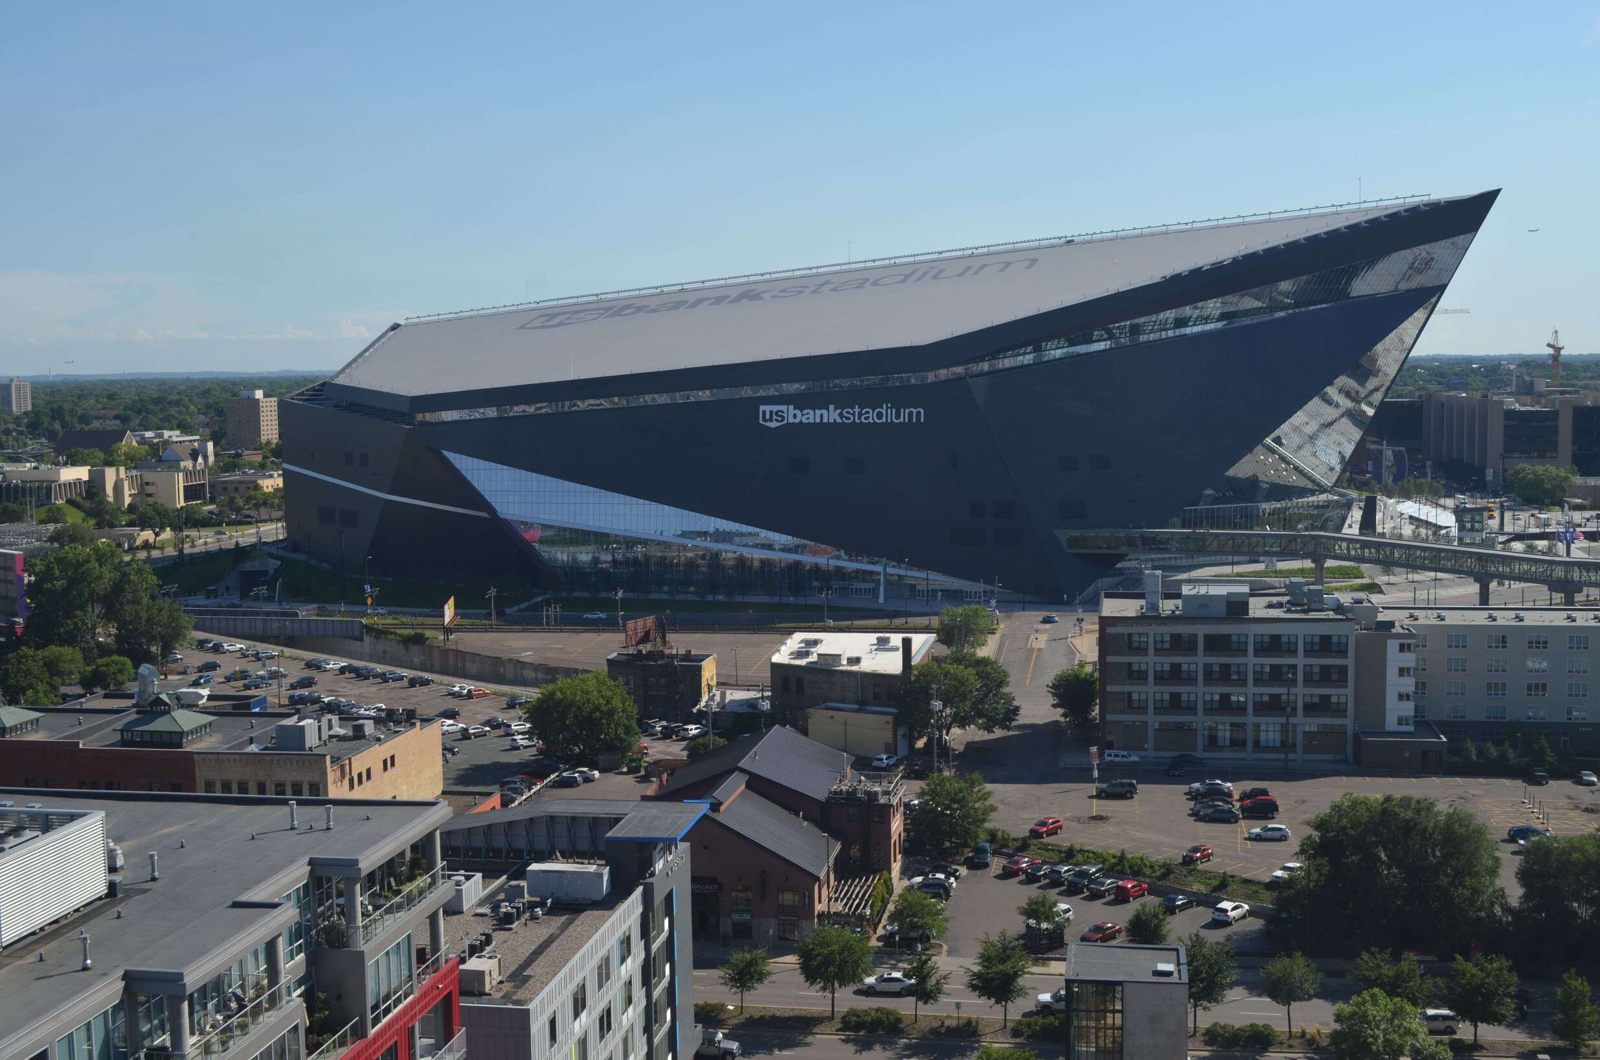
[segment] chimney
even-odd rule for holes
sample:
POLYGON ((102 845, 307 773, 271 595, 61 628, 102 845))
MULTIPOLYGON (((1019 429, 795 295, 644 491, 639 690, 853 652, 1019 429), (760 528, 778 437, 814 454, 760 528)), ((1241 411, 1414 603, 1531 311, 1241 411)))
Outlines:
POLYGON ((902 636, 901 640, 902 674, 909 676, 912 670, 913 661, 912 640, 911 636, 902 636))
POLYGON ((291 799, 288 804, 290 815, 290 826, 292 831, 298 829, 297 803, 291 799))
POLYGON ((150 872, 150 878, 152 881, 159 880, 158 852, 154 851, 149 852, 150 872))
POLYGON ((1161 611, 1162 571, 1151 570, 1146 572, 1144 576, 1145 598, 1145 614, 1159 615, 1161 611))
POLYGON ((326 830, 333 830, 333 808, 330 802, 325 805, 325 826, 326 830))

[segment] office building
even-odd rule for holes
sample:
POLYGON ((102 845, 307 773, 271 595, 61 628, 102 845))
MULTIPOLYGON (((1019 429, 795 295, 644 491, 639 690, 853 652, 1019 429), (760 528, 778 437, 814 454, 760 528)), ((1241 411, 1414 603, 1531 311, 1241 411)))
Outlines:
POLYGON ((225 411, 225 426, 227 442, 230 448, 255 449, 280 440, 278 398, 266 397, 263 390, 250 390, 228 400, 225 411))
POLYGON ((13 376, 6 385, 0 388, 0 409, 15 414, 25 413, 32 410, 31 383, 13 376))
MULTIPOLYGON (((937 637, 930 633, 896 635, 829 631, 793 633, 770 657, 774 720, 809 733, 812 708, 844 706, 895 708, 900 688, 911 679, 915 668, 929 659, 937 637)), ((903 753, 904 748, 888 745, 872 750, 903 753)), ((833 731, 834 726, 825 722, 818 734, 833 731)))
POLYGON ((644 647, 613 652, 606 660, 606 674, 627 687, 639 710, 641 718, 686 722, 694 721, 694 709, 706 703, 715 692, 717 683, 717 661, 714 653, 644 647))
POLYGON ((450 815, 443 803, 390 800, 314 805, 291 800, 124 792, 83 793, 0 789, 0 888, 0 1056, 22 1060, 103 1060, 168 1057, 296 1060, 314 1053, 320 1058, 461 1059, 457 960, 445 952, 442 908, 452 891, 441 873, 437 829, 450 815))
POLYGON ((267 493, 281 493, 283 489, 283 475, 280 470, 240 472, 217 475, 211 479, 211 492, 213 499, 219 500, 225 497, 245 497, 256 491, 267 493))
POLYGON ((1184 1060, 1188 1055, 1188 968, 1185 947, 1178 945, 1106 945, 1074 943, 1068 945, 1065 991, 1068 1031, 1067 1060, 1184 1060))
POLYGON ((472 954, 463 967, 462 1019, 472 1060, 543 1060, 551 1056, 624 1060, 687 1060, 695 1052, 691 939, 684 929, 695 848, 688 836, 705 811, 704 805, 595 799, 549 799, 457 818, 441 830, 442 848, 451 865, 509 881, 474 904, 463 900, 445 923, 449 949, 472 954), (493 899, 516 904, 524 898, 554 899, 539 917, 501 913, 501 931, 472 911, 493 899))
POLYGON ((930 574, 1047 598, 1078 594, 1104 574, 1112 559, 1067 553, 1057 532, 1107 526, 1163 526, 1204 497, 1220 502, 1325 489, 1339 477, 1497 195, 1491 192, 1034 241, 696 283, 409 321, 389 328, 332 377, 284 401, 289 536, 319 560, 350 563, 370 554, 389 572, 508 571, 586 590, 689 588, 699 592, 817 596, 841 578, 889 600, 911 599, 930 574))

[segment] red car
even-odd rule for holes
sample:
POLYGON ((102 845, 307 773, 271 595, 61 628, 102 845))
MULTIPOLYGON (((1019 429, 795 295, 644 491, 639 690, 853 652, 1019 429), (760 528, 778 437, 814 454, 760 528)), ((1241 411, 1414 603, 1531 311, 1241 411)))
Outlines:
POLYGON ((1028 830, 1031 838, 1044 838, 1062 832, 1064 826, 1062 820, 1058 817, 1042 817, 1028 830))
POLYGON ((468 692, 466 698, 473 699, 488 698, 492 693, 486 689, 478 687, 473 687, 468 692))
POLYGON ((1119 882, 1115 888, 1114 893, 1116 900, 1131 902, 1150 893, 1146 883, 1132 879, 1127 879, 1119 882))
POLYGON ((1080 936, 1080 942, 1111 942, 1122 935, 1123 926, 1120 922, 1098 922, 1080 936))
POLYGON ((1025 872, 1031 867, 1042 863, 1042 859, 1026 854, 1018 854, 1013 856, 1003 864, 1001 874, 1006 876, 1017 875, 1025 872))
POLYGON ((1196 844, 1187 849, 1182 856, 1182 864, 1197 864, 1211 860, 1213 856, 1213 849, 1208 844, 1196 844))

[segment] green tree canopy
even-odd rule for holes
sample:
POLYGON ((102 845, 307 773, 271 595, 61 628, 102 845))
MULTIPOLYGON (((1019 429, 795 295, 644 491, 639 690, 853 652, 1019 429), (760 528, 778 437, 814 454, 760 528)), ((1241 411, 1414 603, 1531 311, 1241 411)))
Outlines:
POLYGON ((948 912, 945 904, 932 896, 914 888, 906 888, 895 898, 888 917, 888 924, 899 932, 902 939, 924 935, 934 939, 942 938, 948 930, 948 912))
POLYGON ((133 680, 135 676, 135 669, 131 661, 127 657, 118 655, 107 655, 101 657, 83 669, 79 676, 79 681, 87 691, 106 690, 121 688, 133 680))
POLYGON ((915 739, 934 731, 945 740, 955 729, 976 729, 989 733, 1011 729, 1021 712, 1009 688, 1009 675, 994 658, 961 652, 952 653, 916 668, 910 681, 900 686, 899 701, 903 718, 915 739), (942 708, 935 720, 932 704, 937 699, 942 708))
POLYGON ((554 753, 590 762, 607 753, 625 753, 637 745, 639 738, 636 706, 626 686, 602 673, 596 672, 561 679, 547 686, 535 702, 526 707, 526 715, 535 735, 554 753))
POLYGON ((945 996, 951 973, 941 971, 935 959, 929 954, 921 954, 911 960, 905 967, 905 974, 912 980, 913 986, 911 992, 914 1004, 914 1024, 918 1019, 921 1004, 935 1004, 945 996))
POLYGON ((980 605, 946 607, 940 612, 937 628, 937 641, 958 652, 974 652, 983 647, 998 625, 997 620, 988 609, 980 605))
POLYGON ((106 455, 101 449, 87 448, 73 448, 64 454, 65 464, 72 466, 86 466, 91 467, 104 466, 108 463, 106 455))
POLYGON ((1435 994, 1435 980, 1424 973, 1418 961, 1413 957, 1405 956, 1398 959, 1387 949, 1375 947, 1362 952, 1358 958, 1353 973, 1356 980, 1365 989, 1376 989, 1393 997, 1402 998, 1416 1008, 1425 1007, 1435 994))
POLYGON ((770 979, 772 972, 767 951, 758 949, 743 949, 733 953, 719 971, 719 980, 726 989, 738 993, 740 1000, 740 1013, 744 1011, 746 993, 758 989, 770 979))
POLYGON ((1299 850, 1306 869, 1279 900, 1274 926, 1292 945, 1317 953, 1348 952, 1375 945, 1430 950, 1446 954, 1462 952, 1497 924, 1505 896, 1498 883, 1500 857, 1487 826, 1467 808, 1442 809, 1434 800, 1415 796, 1370 797, 1347 794, 1314 818, 1299 850))
POLYGON ((1031 921, 1047 927, 1055 926, 1063 918, 1054 895, 1043 892, 1033 892, 1019 908, 1018 912, 1025 921, 1031 921))
POLYGON ((1167 943, 1170 933, 1169 917, 1153 900, 1139 906, 1128 919, 1127 928, 1130 941, 1140 944, 1155 945, 1167 943))
POLYGON ((966 849, 981 839, 995 811, 994 801, 981 776, 975 773, 961 774, 938 774, 928 778, 919 795, 921 806, 917 814, 910 819, 908 826, 912 835, 927 852, 943 854, 966 849))
POLYGON ((797 954, 802 979, 813 988, 828 993, 830 1000, 830 1019, 836 1014, 836 996, 838 989, 860 983, 871 974, 871 946, 867 939, 845 928, 825 925, 817 929, 799 946, 797 954))
POLYGON ((1572 469, 1548 465, 1524 465, 1507 470, 1505 477, 1506 486, 1516 498, 1526 504, 1535 505, 1558 505, 1570 494, 1577 474, 1572 469))
POLYGON ((1288 1037, 1293 1038, 1292 1004, 1314 999, 1320 984, 1320 976, 1314 964, 1302 953, 1278 956, 1267 963, 1262 970, 1265 992, 1269 999, 1285 1008, 1288 1037))
POLYGON ((39 649, 22 647, 11 653, 0 667, 0 690, 7 703, 14 705, 56 706, 60 704, 63 686, 77 681, 84 666, 83 654, 75 647, 58 645, 39 649))
POLYGON ((1026 989, 1025 979, 1031 963, 1020 937, 1006 932, 992 936, 986 935, 981 938, 976 960, 967 970, 966 983, 969 989, 980 998, 1002 1007, 1002 1026, 1008 1022, 1009 1005, 1024 996, 1026 989))
POLYGON ((1094 722, 1098 696, 1098 679, 1093 669, 1082 661, 1071 668, 1058 672, 1049 682, 1049 690, 1055 709, 1060 713, 1067 724, 1080 731, 1088 729, 1094 722))
POLYGON ((1575 1053, 1581 1053, 1595 1038, 1600 1028, 1600 1010, 1594 1002, 1589 981, 1572 969, 1565 973, 1557 992, 1555 1017, 1552 1024, 1556 1036, 1575 1053))
POLYGON ((1454 977, 1445 983, 1445 997, 1448 1005, 1461 1018, 1473 1025, 1473 1046, 1478 1044, 1480 1024, 1503 1025, 1515 1018, 1518 978, 1509 959, 1498 954, 1481 954, 1469 960, 1459 955, 1454 960, 1454 977))
POLYGON ((1349 1002, 1334 1009, 1335 1028, 1330 1038, 1337 1060, 1404 1060, 1428 1042, 1427 1032, 1416 1007, 1404 999, 1392 997, 1378 990, 1369 989, 1358 994, 1349 1002))
POLYGON ((1182 939, 1189 962, 1189 1003, 1192 1011, 1193 1033, 1198 1033, 1198 1015, 1201 1010, 1208 1010, 1222 1003, 1236 980, 1233 950, 1227 943, 1210 939, 1197 930, 1182 939))
POLYGON ((115 652, 136 663, 158 659, 176 647, 188 634, 193 625, 178 603, 158 598, 159 583, 152 569, 144 562, 125 560, 120 551, 108 542, 98 541, 91 544, 71 544, 30 559, 28 643, 36 647, 59 645, 77 648, 86 659, 98 655, 103 641, 109 640, 115 652))
POLYGON ((143 446, 131 443, 114 443, 105 453, 105 463, 112 466, 133 467, 143 460, 149 459, 151 455, 150 450, 143 446))
POLYGON ((1600 835, 1591 832, 1578 835, 1549 837, 1528 845, 1517 868, 1517 877, 1522 893, 1513 915, 1517 944, 1530 960, 1553 965, 1593 965, 1600 950, 1600 835))

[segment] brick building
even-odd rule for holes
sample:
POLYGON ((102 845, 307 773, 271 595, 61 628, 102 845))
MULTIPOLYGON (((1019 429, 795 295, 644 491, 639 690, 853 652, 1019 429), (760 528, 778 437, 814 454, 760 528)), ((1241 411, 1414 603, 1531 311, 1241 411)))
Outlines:
POLYGON ((606 660, 607 675, 627 686, 643 717, 682 722, 690 721, 693 709, 706 701, 717 688, 717 666, 715 654, 689 651, 627 650, 613 653, 606 660))
POLYGON ((825 704, 894 707, 900 687, 908 680, 916 667, 929 659, 937 638, 929 633, 894 636, 887 634, 822 632, 794 633, 771 657, 773 720, 807 732, 807 710, 825 704))
POLYGON ((253 449, 279 440, 278 399, 266 397, 262 389, 244 392, 228 401, 225 412, 226 436, 230 448, 253 449))

